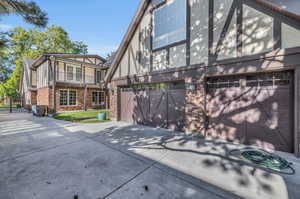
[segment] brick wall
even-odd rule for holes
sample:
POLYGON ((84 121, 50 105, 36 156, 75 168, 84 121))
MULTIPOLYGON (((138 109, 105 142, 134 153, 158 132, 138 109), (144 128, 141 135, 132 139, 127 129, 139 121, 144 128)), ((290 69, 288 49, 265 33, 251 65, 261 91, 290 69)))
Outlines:
MULTIPOLYGON (((59 112, 70 111, 83 110, 85 109, 84 104, 84 88, 56 88, 56 111, 59 112), (76 90, 77 96, 77 105, 75 106, 60 106, 60 91, 61 89, 65 89, 76 90)), ((104 106, 98 105, 93 105, 92 100, 92 92, 97 91, 103 91, 100 89, 93 89, 89 88, 87 92, 86 108, 89 109, 105 109, 105 104, 104 106)))
POLYGON ((37 91, 37 105, 45 105, 49 106, 50 104, 49 100, 50 88, 48 87, 44 87, 46 88, 39 88, 37 91))
POLYGON ((111 90, 109 94, 110 111, 111 111, 110 115, 110 119, 114 120, 118 120, 118 111, 119 113, 118 106, 118 90, 116 85, 113 81, 111 84, 113 89, 113 93, 111 90))
POLYGON ((193 85, 195 85, 196 90, 194 91, 187 91, 186 94, 186 131, 189 132, 197 132, 202 134, 203 136, 205 133, 205 120, 206 116, 205 109, 205 92, 204 81, 200 80, 192 80, 190 79, 185 81, 188 83, 192 83, 193 81, 193 85))

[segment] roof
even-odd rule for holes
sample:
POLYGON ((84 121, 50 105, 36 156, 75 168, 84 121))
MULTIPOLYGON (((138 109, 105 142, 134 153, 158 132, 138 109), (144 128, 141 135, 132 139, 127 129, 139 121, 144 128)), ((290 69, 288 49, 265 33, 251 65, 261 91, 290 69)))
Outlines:
POLYGON ((116 52, 113 52, 109 58, 107 60, 104 65, 107 66, 111 66, 115 58, 116 54, 116 52))
MULTIPOLYGON (((141 0, 141 1, 138 8, 136 13, 121 43, 115 56, 115 58, 110 68, 107 76, 106 77, 106 82, 110 81, 119 63, 123 56, 130 41, 134 35, 134 33, 142 18, 151 0, 141 0)), ((281 13, 283 13, 282 14, 300 21, 300 0, 252 0, 254 1, 281 13)))
POLYGON ((46 53, 36 59, 32 65, 32 67, 37 67, 43 63, 48 59, 53 56, 53 57, 58 58, 66 59, 69 58, 97 58, 101 60, 105 63, 106 61, 107 60, 98 55, 88 54, 85 55, 81 54, 77 54, 59 53, 46 53))
POLYGON ((126 49, 130 42, 130 41, 134 34, 135 30, 139 24, 139 23, 143 16, 151 0, 141 0, 135 15, 132 20, 126 33, 114 57, 114 59, 111 66, 105 79, 105 82, 110 81, 111 78, 124 53, 125 53, 126 49))

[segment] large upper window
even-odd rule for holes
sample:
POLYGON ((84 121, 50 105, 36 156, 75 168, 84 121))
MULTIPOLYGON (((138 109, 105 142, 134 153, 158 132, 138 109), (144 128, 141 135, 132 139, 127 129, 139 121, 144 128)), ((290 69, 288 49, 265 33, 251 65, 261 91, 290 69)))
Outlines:
POLYGON ((153 40, 153 50, 173 43, 181 41, 186 39, 186 18, 187 5, 186 0, 173 0, 160 7, 154 11, 154 22, 153 27, 154 25, 153 40))
POLYGON ((73 80, 73 67, 71 66, 67 66, 67 80, 73 80))

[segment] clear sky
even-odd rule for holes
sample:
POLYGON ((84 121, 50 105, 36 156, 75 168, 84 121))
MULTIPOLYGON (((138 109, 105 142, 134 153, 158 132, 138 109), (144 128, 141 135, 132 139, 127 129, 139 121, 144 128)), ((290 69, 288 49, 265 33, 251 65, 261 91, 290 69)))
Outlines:
MULTIPOLYGON (((83 41, 88 45, 89 53, 105 56, 112 51, 116 50, 125 34, 138 6, 140 0, 83 0, 85 1, 77 0, 34 0, 42 9, 48 13, 49 21, 49 26, 56 25, 62 26, 69 34, 70 38, 75 41, 83 41)), ((8 29, 16 26, 20 26, 27 29, 33 26, 24 23, 21 17, 15 16, 1 16, 0 25, 0 29, 8 29)))

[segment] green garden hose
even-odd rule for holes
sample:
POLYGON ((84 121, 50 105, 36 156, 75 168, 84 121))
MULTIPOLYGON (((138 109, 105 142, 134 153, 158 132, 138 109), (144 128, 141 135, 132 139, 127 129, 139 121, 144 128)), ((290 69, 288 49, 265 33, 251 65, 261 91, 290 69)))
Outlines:
POLYGON ((241 160, 251 163, 264 168, 270 169, 270 170, 285 174, 293 174, 296 172, 295 171, 292 167, 292 163, 289 162, 283 158, 279 156, 262 150, 252 149, 242 149, 240 150, 237 149, 230 151, 229 154, 238 158, 241 160))

